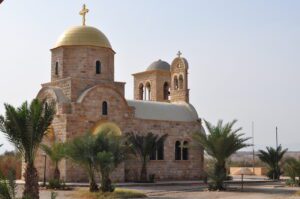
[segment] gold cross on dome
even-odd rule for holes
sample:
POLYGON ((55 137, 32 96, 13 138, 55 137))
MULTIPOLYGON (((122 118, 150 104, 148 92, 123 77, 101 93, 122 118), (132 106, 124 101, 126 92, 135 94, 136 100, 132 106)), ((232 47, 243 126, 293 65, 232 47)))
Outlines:
POLYGON ((178 51, 177 56, 178 54, 179 59, 180 58, 182 54, 181 51, 178 51))
POLYGON ((87 9, 85 4, 84 4, 82 9, 79 13, 81 16, 82 14, 82 25, 85 26, 86 24, 86 15, 89 11, 89 9, 87 9))

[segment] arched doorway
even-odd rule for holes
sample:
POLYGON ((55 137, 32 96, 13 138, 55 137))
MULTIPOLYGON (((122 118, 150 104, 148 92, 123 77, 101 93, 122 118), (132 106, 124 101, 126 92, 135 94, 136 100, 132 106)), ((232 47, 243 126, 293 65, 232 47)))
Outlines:
POLYGON ((118 135, 121 135, 122 134, 121 130, 118 125, 113 122, 104 121, 101 121, 97 122, 94 126, 91 131, 93 135, 99 134, 98 133, 103 131, 105 132, 114 133, 118 135))

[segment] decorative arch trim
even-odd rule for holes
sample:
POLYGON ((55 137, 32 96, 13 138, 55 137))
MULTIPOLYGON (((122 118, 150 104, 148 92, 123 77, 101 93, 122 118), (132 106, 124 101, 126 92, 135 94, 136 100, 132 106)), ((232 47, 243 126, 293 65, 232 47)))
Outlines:
POLYGON ((61 88, 55 87, 46 87, 42 88, 39 92, 38 91, 37 98, 41 98, 42 94, 46 93, 46 92, 50 93, 57 103, 68 103, 69 101, 69 100, 64 94, 61 88))
POLYGON ((121 129, 120 128, 116 123, 105 120, 101 120, 97 122, 91 129, 91 133, 94 135, 98 134, 101 131, 105 131, 115 133, 118 135, 121 135, 122 133, 121 129))
POLYGON ((77 101, 77 103, 82 103, 86 97, 87 97, 89 93, 93 91, 94 89, 101 88, 106 88, 111 90, 118 94, 120 97, 120 98, 123 102, 128 108, 128 104, 123 95, 118 91, 112 87, 107 85, 97 85, 95 86, 94 86, 85 90, 78 98, 77 101))

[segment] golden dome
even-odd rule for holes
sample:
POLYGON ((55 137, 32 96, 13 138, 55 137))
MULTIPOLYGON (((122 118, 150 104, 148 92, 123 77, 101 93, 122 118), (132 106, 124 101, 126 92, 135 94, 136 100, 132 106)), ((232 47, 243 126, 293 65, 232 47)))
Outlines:
POLYGON ((94 46, 108 48, 112 49, 111 45, 109 41, 105 35, 99 30, 96 28, 89 26, 75 26, 68 29, 61 35, 56 44, 54 48, 56 48, 62 46, 94 46))

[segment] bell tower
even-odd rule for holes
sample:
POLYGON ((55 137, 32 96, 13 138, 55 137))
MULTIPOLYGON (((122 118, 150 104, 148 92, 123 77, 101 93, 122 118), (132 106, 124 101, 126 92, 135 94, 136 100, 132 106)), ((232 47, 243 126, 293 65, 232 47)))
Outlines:
POLYGON ((171 93, 170 91, 171 98, 171 102, 176 102, 181 101, 189 103, 189 97, 188 78, 188 63, 186 59, 180 56, 183 54, 179 51, 177 54, 177 56, 173 61, 171 65, 171 93))

